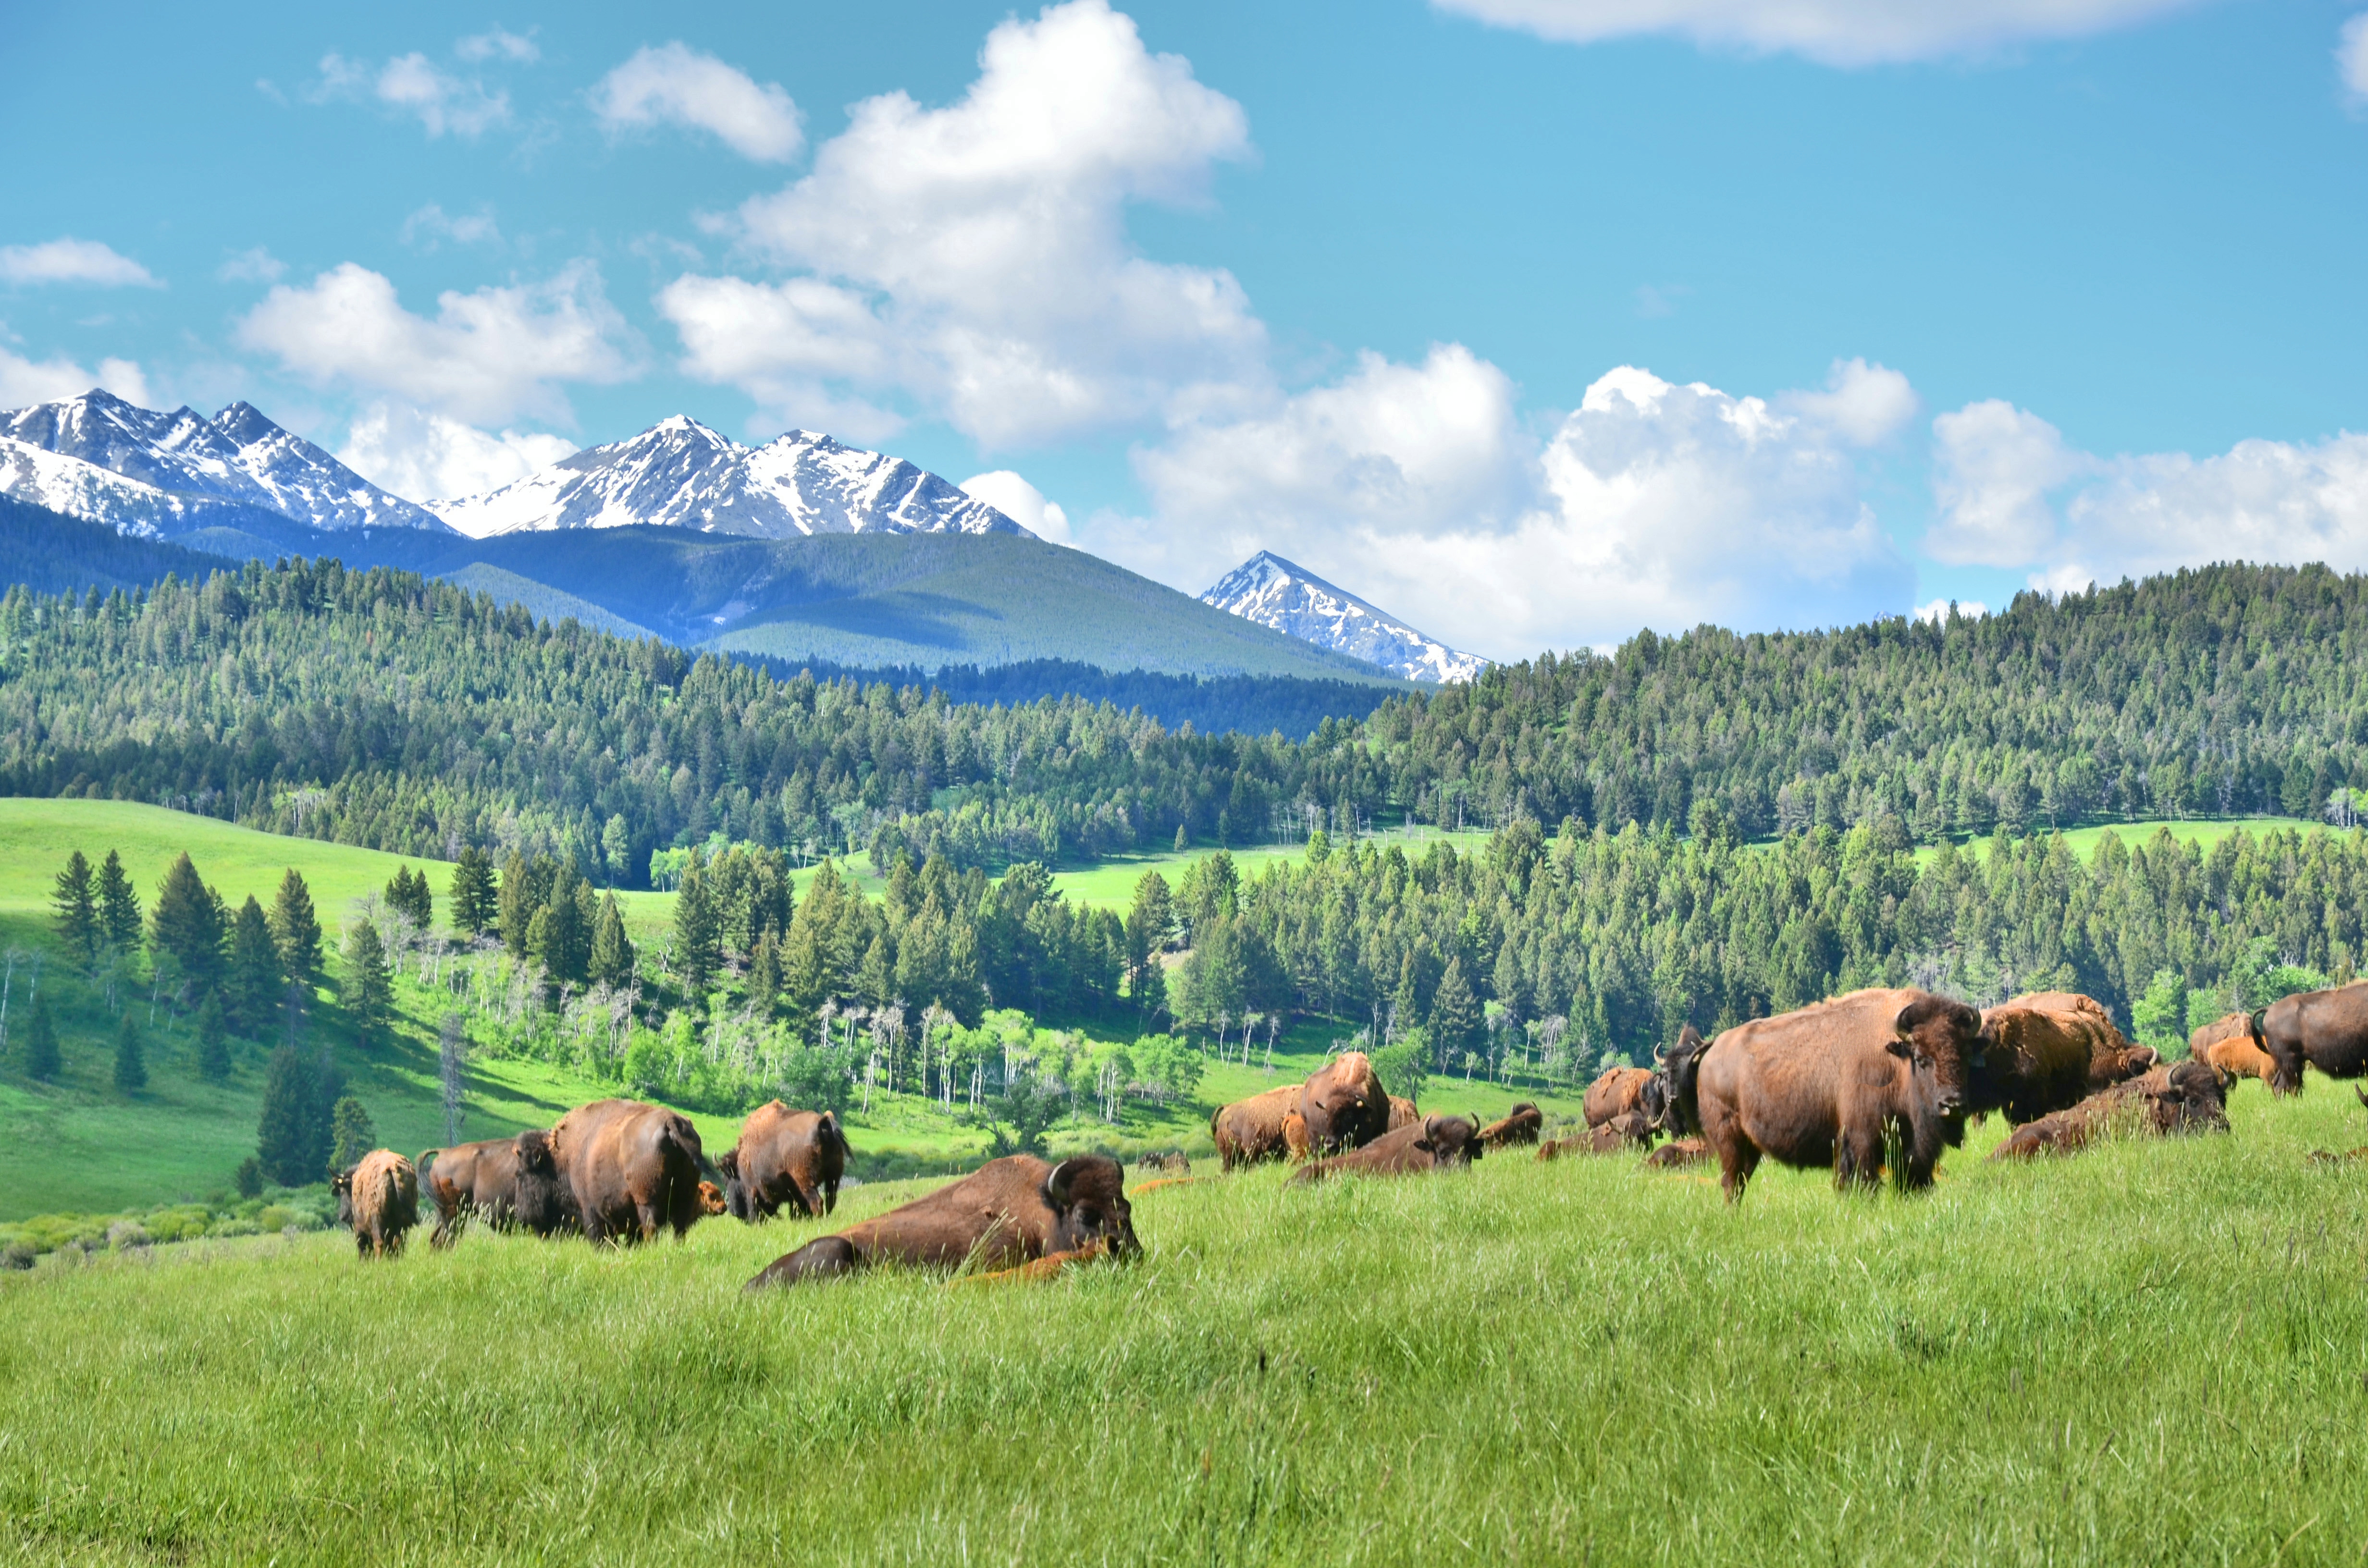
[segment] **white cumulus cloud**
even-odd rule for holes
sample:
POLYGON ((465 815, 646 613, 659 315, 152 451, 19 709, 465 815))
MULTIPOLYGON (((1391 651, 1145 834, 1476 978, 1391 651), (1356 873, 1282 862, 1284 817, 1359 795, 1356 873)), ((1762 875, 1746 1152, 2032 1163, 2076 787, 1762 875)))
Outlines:
POLYGON ((554 435, 510 430, 490 433, 444 415, 383 401, 371 406, 350 426, 347 441, 337 453, 339 460, 386 490, 416 502, 455 498, 498 488, 575 453, 575 444, 554 435))
POLYGON ((2313 443, 2248 438, 2221 454, 2199 457, 2180 452, 2103 457, 2077 450, 2043 419, 2002 403, 1987 401, 1935 420, 1934 486, 1941 515, 1925 546, 1937 559, 2023 568, 2032 585, 2056 591, 2214 562, 2324 562, 2345 572, 2368 569, 2368 436, 2342 432, 2313 443))
POLYGON ((1791 51, 1832 66, 1854 66, 1994 52, 2023 42, 2081 37, 2136 24, 2194 4, 2199 0, 1433 0, 1440 8, 1561 41, 1586 43, 1637 35, 1673 35, 1704 46, 1763 52, 1791 51))
POLYGON ((1274 549, 1456 646, 1495 657, 1621 641, 1642 624, 1679 631, 1706 619, 1749 629, 1830 624, 1906 609, 1913 576, 1863 498, 1858 452, 1896 427, 1914 393, 1894 371, 1852 361, 1836 366, 1826 389, 1764 399, 1668 382, 1628 366, 1601 376, 1541 449, 1521 432, 1512 387, 1498 369, 1459 346, 1440 346, 1416 367, 1366 356, 1351 374, 1253 418, 1195 424, 1136 459, 1156 517, 1135 525, 1097 518, 1098 533, 1173 581, 1206 582, 1258 547, 1274 549))
POLYGON ((389 60, 381 68, 332 51, 320 61, 320 81, 304 95, 313 101, 372 98, 418 118, 431 138, 450 133, 471 139, 511 119, 507 92, 489 89, 476 77, 464 78, 440 69, 423 53, 416 51, 389 60))
POLYGON ((164 287, 145 267, 100 242, 63 237, 28 245, 0 245, 0 281, 12 285, 77 284, 98 287, 164 287))
POLYGON ((1013 521, 1048 541, 1065 544, 1070 542, 1069 522, 1064 507, 1048 500, 1043 494, 1019 473, 1008 469, 974 475, 959 485, 964 493, 997 509, 1013 521))
POLYGON ((706 131, 744 157, 761 162, 785 162, 795 157, 804 145, 799 110, 779 84, 762 84, 721 60, 677 42, 642 49, 603 78, 593 92, 593 107, 603 126, 613 133, 669 124, 706 131))
POLYGON ((1195 80, 1189 61, 1146 51, 1133 23, 1099 0, 1078 0, 997 27, 985 41, 979 75, 958 103, 928 109, 899 91, 857 104, 848 131, 817 148, 812 173, 780 192, 746 202, 738 216, 746 248, 797 274, 780 283, 691 275, 662 290, 658 306, 681 334, 687 374, 743 388, 783 420, 812 423, 815 407, 882 411, 901 406, 942 418, 990 448, 1178 415, 1265 385, 1265 332, 1229 272, 1149 260, 1129 240, 1124 215, 1131 203, 1202 201, 1215 165, 1250 154, 1247 120, 1239 104, 1195 80))
POLYGON ((135 361, 112 358, 101 360, 96 372, 63 356, 36 362, 0 347, 0 409, 13 410, 36 403, 70 399, 98 386, 138 405, 146 406, 152 394, 141 368, 135 361))
POLYGON ((577 260, 545 282, 441 293, 434 319, 405 311, 388 278, 350 262, 321 274, 307 285, 279 284, 237 325, 243 346, 272 355, 287 369, 318 384, 343 384, 367 392, 389 394, 427 410, 476 425, 498 425, 524 415, 561 422, 571 416, 563 384, 574 381, 605 383, 629 379, 638 371, 631 332, 605 297, 597 267, 577 260))

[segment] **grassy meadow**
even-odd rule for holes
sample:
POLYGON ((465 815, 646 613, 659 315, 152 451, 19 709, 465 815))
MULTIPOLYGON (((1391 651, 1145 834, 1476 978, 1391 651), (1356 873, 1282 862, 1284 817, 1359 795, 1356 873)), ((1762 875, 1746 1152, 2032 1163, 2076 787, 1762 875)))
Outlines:
MULTIPOLYGON (((740 1283, 821 1223, 705 1221, 686 1241, 624 1254, 472 1233, 455 1252, 362 1266, 337 1234, 190 1244, 0 1278, 0 1556, 25 1562, 589 1562, 698 1561, 1335 1563, 1416 1562, 2241 1563, 2356 1562, 2368 1540, 2368 1171, 2305 1160, 2362 1141, 2351 1089, 2316 1079, 2298 1103, 2240 1088, 2228 1137, 2112 1144, 2080 1157, 2011 1169, 1981 1162, 1996 1123, 1946 1158, 1930 1194, 1839 1198, 1819 1174, 1767 1172, 1734 1211, 1704 1176, 1645 1173, 1635 1160, 1487 1159, 1469 1174, 1286 1190, 1279 1168, 1140 1194, 1133 1211, 1147 1257, 1041 1286, 979 1289, 892 1273, 752 1299, 740 1283)), ((850 1188, 833 1225, 881 1210, 915 1186, 850 1188)))

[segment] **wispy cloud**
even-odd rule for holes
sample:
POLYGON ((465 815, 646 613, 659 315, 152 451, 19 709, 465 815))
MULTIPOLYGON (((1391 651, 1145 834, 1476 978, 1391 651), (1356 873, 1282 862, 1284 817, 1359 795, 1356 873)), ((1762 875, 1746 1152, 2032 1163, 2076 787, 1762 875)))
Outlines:
POLYGON ((165 286, 146 267, 99 242, 63 237, 33 244, 0 246, 0 282, 15 285, 76 284, 93 287, 131 287, 161 288, 165 286))

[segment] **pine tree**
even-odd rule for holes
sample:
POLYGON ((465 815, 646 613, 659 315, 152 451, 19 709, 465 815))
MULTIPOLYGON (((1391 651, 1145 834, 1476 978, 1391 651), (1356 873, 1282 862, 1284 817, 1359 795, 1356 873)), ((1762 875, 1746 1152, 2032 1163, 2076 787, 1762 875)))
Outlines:
POLYGON ((199 1007, 196 1018, 197 1058, 196 1064, 199 1076, 209 1082, 221 1082, 228 1077, 232 1068, 223 1008, 218 994, 210 994, 199 1007))
POLYGON ((482 935, 498 915, 498 901, 491 861, 482 849, 472 846, 463 848, 452 874, 450 909, 453 928, 473 937, 482 935))
POLYGON ((590 978, 596 983, 617 990, 630 986, 633 977, 636 954, 626 933, 620 909, 613 892, 603 898, 594 930, 590 957, 590 978))
POLYGON ((1461 955, 1452 956, 1432 996, 1429 1023, 1430 1036, 1443 1071, 1451 1068, 1473 1047, 1480 1032, 1484 1013, 1464 976, 1461 955))
POLYGON ((253 1154, 242 1160, 233 1172, 233 1187, 244 1200, 260 1197, 264 1187, 265 1178, 261 1162, 253 1154))
POLYGON ((320 1181, 336 1173, 329 1163, 334 1150, 334 1108, 346 1095, 346 1077, 336 1065, 325 1042, 312 1065, 313 1093, 306 1126, 306 1148, 304 1157, 310 1181, 320 1181))
POLYGON ((580 986, 588 976, 595 915, 590 904, 590 888, 576 879, 571 867, 562 866, 554 882, 550 901, 530 929, 532 957, 541 963, 550 982, 580 986))
POLYGON ((126 955, 135 952, 141 941, 142 917, 136 892, 117 851, 110 849, 97 876, 100 943, 126 955))
POLYGON ((698 855, 694 852, 684 872, 676 907, 676 956, 686 994, 696 1001, 703 999, 721 963, 720 947, 722 922, 698 855))
POLYGON ((281 977, 297 983, 308 994, 320 984, 322 962, 322 932, 307 884, 299 871, 290 867, 282 877, 269 917, 269 926, 278 951, 281 977))
POLYGON ((71 852, 64 869, 55 879, 56 891, 53 897, 55 928, 62 946, 85 966, 95 961, 101 928, 94 894, 92 870, 86 858, 79 849, 71 852))
POLYGON ((782 983, 779 944, 773 932, 768 928, 758 939, 751 959, 747 986, 748 1002, 760 1018, 769 1020, 774 1014, 782 983))
POLYGON ((431 927, 433 919, 433 897, 424 871, 415 873, 408 865, 401 866, 386 886, 385 902, 392 910, 410 922, 415 930, 424 933, 431 927))
POLYGON ((61 1069, 59 1049, 46 998, 37 993, 23 1052, 23 1067, 26 1076, 36 1081, 45 1082, 54 1078, 61 1069))
POLYGON ((535 897, 531 869, 522 855, 514 852, 504 865, 498 894, 500 937, 513 958, 522 960, 529 956, 529 935, 532 920, 541 904, 535 897))
POLYGON ((199 878, 186 851, 175 859, 161 885, 150 922, 153 947, 158 958, 168 958, 181 978, 200 993, 212 988, 220 979, 223 962, 223 931, 219 900, 199 878))
POLYGON ((132 1015, 127 1013, 122 1019, 116 1039, 112 1075, 114 1085, 119 1092, 131 1094, 145 1087, 147 1081, 143 1045, 137 1024, 132 1015))
POLYGON ((262 906, 250 893, 233 920, 225 989, 229 999, 229 1023, 241 1036, 250 1039, 261 1039, 272 1021, 280 989, 279 955, 262 906))
POLYGON ((374 1127, 365 1107, 359 1099, 347 1096, 339 1098, 334 1106, 331 1118, 332 1145, 328 1165, 333 1171, 348 1170, 376 1148, 378 1140, 374 1127))
POLYGON ((1190 839, 1185 825, 1179 823, 1175 836, 1173 847, 1175 853, 1181 855, 1190 851, 1190 839))
POLYGON ((310 1063, 293 1045, 283 1045, 275 1050, 268 1066, 258 1125, 257 1157, 266 1176, 282 1187, 304 1186, 315 1179, 310 1156, 315 1085, 310 1063))
POLYGON ((357 923, 349 935, 347 945, 347 973, 344 988, 347 1007, 355 1021, 358 1041, 365 1051, 375 1047, 385 1027, 392 1005, 392 978, 384 947, 374 925, 365 920, 357 923))

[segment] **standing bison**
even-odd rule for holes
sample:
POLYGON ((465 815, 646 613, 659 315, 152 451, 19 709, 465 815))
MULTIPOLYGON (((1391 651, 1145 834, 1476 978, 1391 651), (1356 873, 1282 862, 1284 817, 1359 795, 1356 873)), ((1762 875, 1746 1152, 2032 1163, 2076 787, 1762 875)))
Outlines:
POLYGON ((640 1102, 611 1098, 568 1111, 549 1136, 557 1168, 571 1194, 587 1241, 627 1244, 654 1239, 661 1228, 670 1225, 679 1239, 703 1214, 700 1194, 702 1151, 699 1135, 689 1120, 674 1111, 640 1102))
POLYGON ((1097 1247, 1121 1256, 1140 1253, 1124 1192, 1122 1166, 1100 1154, 1074 1157, 1054 1166, 1031 1155, 1017 1154, 992 1161, 971 1175, 877 1218, 813 1241, 775 1261, 747 1284, 751 1290, 833 1277, 883 1264, 951 1268, 968 1263, 985 1272, 1097 1247))
POLYGON ((2016 997, 1981 1015, 1985 1063, 1975 1074, 1967 1101, 1968 1111, 1999 1110, 2010 1123, 2021 1124, 2077 1105, 2089 1095, 2140 1074, 2156 1064, 2152 1048, 2134 1047, 2122 1037, 2105 1008, 2088 995, 2050 991, 2016 997))
POLYGON ((1770 1018, 1751 1021, 1721 1033, 1701 1059, 1697 1093, 1702 1135, 1722 1164, 1722 1185, 1729 1202, 1737 1200, 1763 1156, 1797 1168, 1831 1167, 1838 1187, 1879 1181, 1887 1133, 1898 1132, 1905 1146, 1901 1185, 1913 1188, 1929 1185, 1943 1145, 1961 1126, 1969 1073, 1978 1060, 1980 1016, 1962 1003, 1915 990, 1867 990, 1770 1018))
POLYGON ((459 1239, 471 1217, 482 1218, 497 1232, 521 1227, 541 1237, 578 1226, 573 1199, 557 1168, 547 1131, 527 1130, 509 1139, 484 1141, 424 1152, 417 1163, 421 1185, 437 1214, 430 1243, 433 1248, 449 1248, 459 1239))
POLYGON ((777 1099, 758 1108, 744 1121, 737 1142, 716 1162, 724 1178, 724 1203, 732 1214, 751 1224, 771 1218, 786 1203, 793 1203, 805 1213, 821 1218, 834 1210, 848 1147, 834 1112, 793 1111, 777 1099))
POLYGON ((2193 1031, 2190 1038, 2190 1056, 2241 1077, 2251 1077, 2268 1083, 2275 1069, 2275 1060, 2263 1049, 2255 1030, 2257 1017, 2236 1011, 2193 1031))
POLYGON ((1467 1165, 1484 1153, 1477 1119, 1434 1114, 1418 1125, 1401 1128, 1346 1153, 1313 1163, 1293 1175, 1288 1186, 1308 1185, 1338 1175, 1383 1176, 1408 1174, 1467 1165))
POLYGON ((1330 1062, 1300 1085, 1285 1085, 1221 1108, 1211 1119, 1212 1132, 1224 1171, 1268 1160, 1305 1157, 1363 1145, 1390 1130, 1392 1105, 1364 1052, 1349 1051, 1330 1062))
POLYGON ((2273 1063, 2269 1085, 2279 1094, 2299 1093, 2305 1064, 2335 1078, 2356 1078, 2368 1072, 2368 982, 2282 997, 2259 1014, 2254 1034, 2273 1063))
POLYGON ((1651 1126, 1658 1128, 1666 1116, 1668 1095, 1668 1078, 1665 1071, 1624 1066, 1608 1069, 1588 1086, 1583 1100, 1583 1114, 1589 1128, 1603 1125, 1620 1115, 1634 1113, 1651 1126))
POLYGON ((380 1149, 364 1155, 355 1166, 334 1176, 331 1188, 338 1200, 338 1221, 352 1230, 359 1258, 400 1256, 407 1232, 417 1223, 417 1180, 413 1162, 389 1150, 380 1149))

